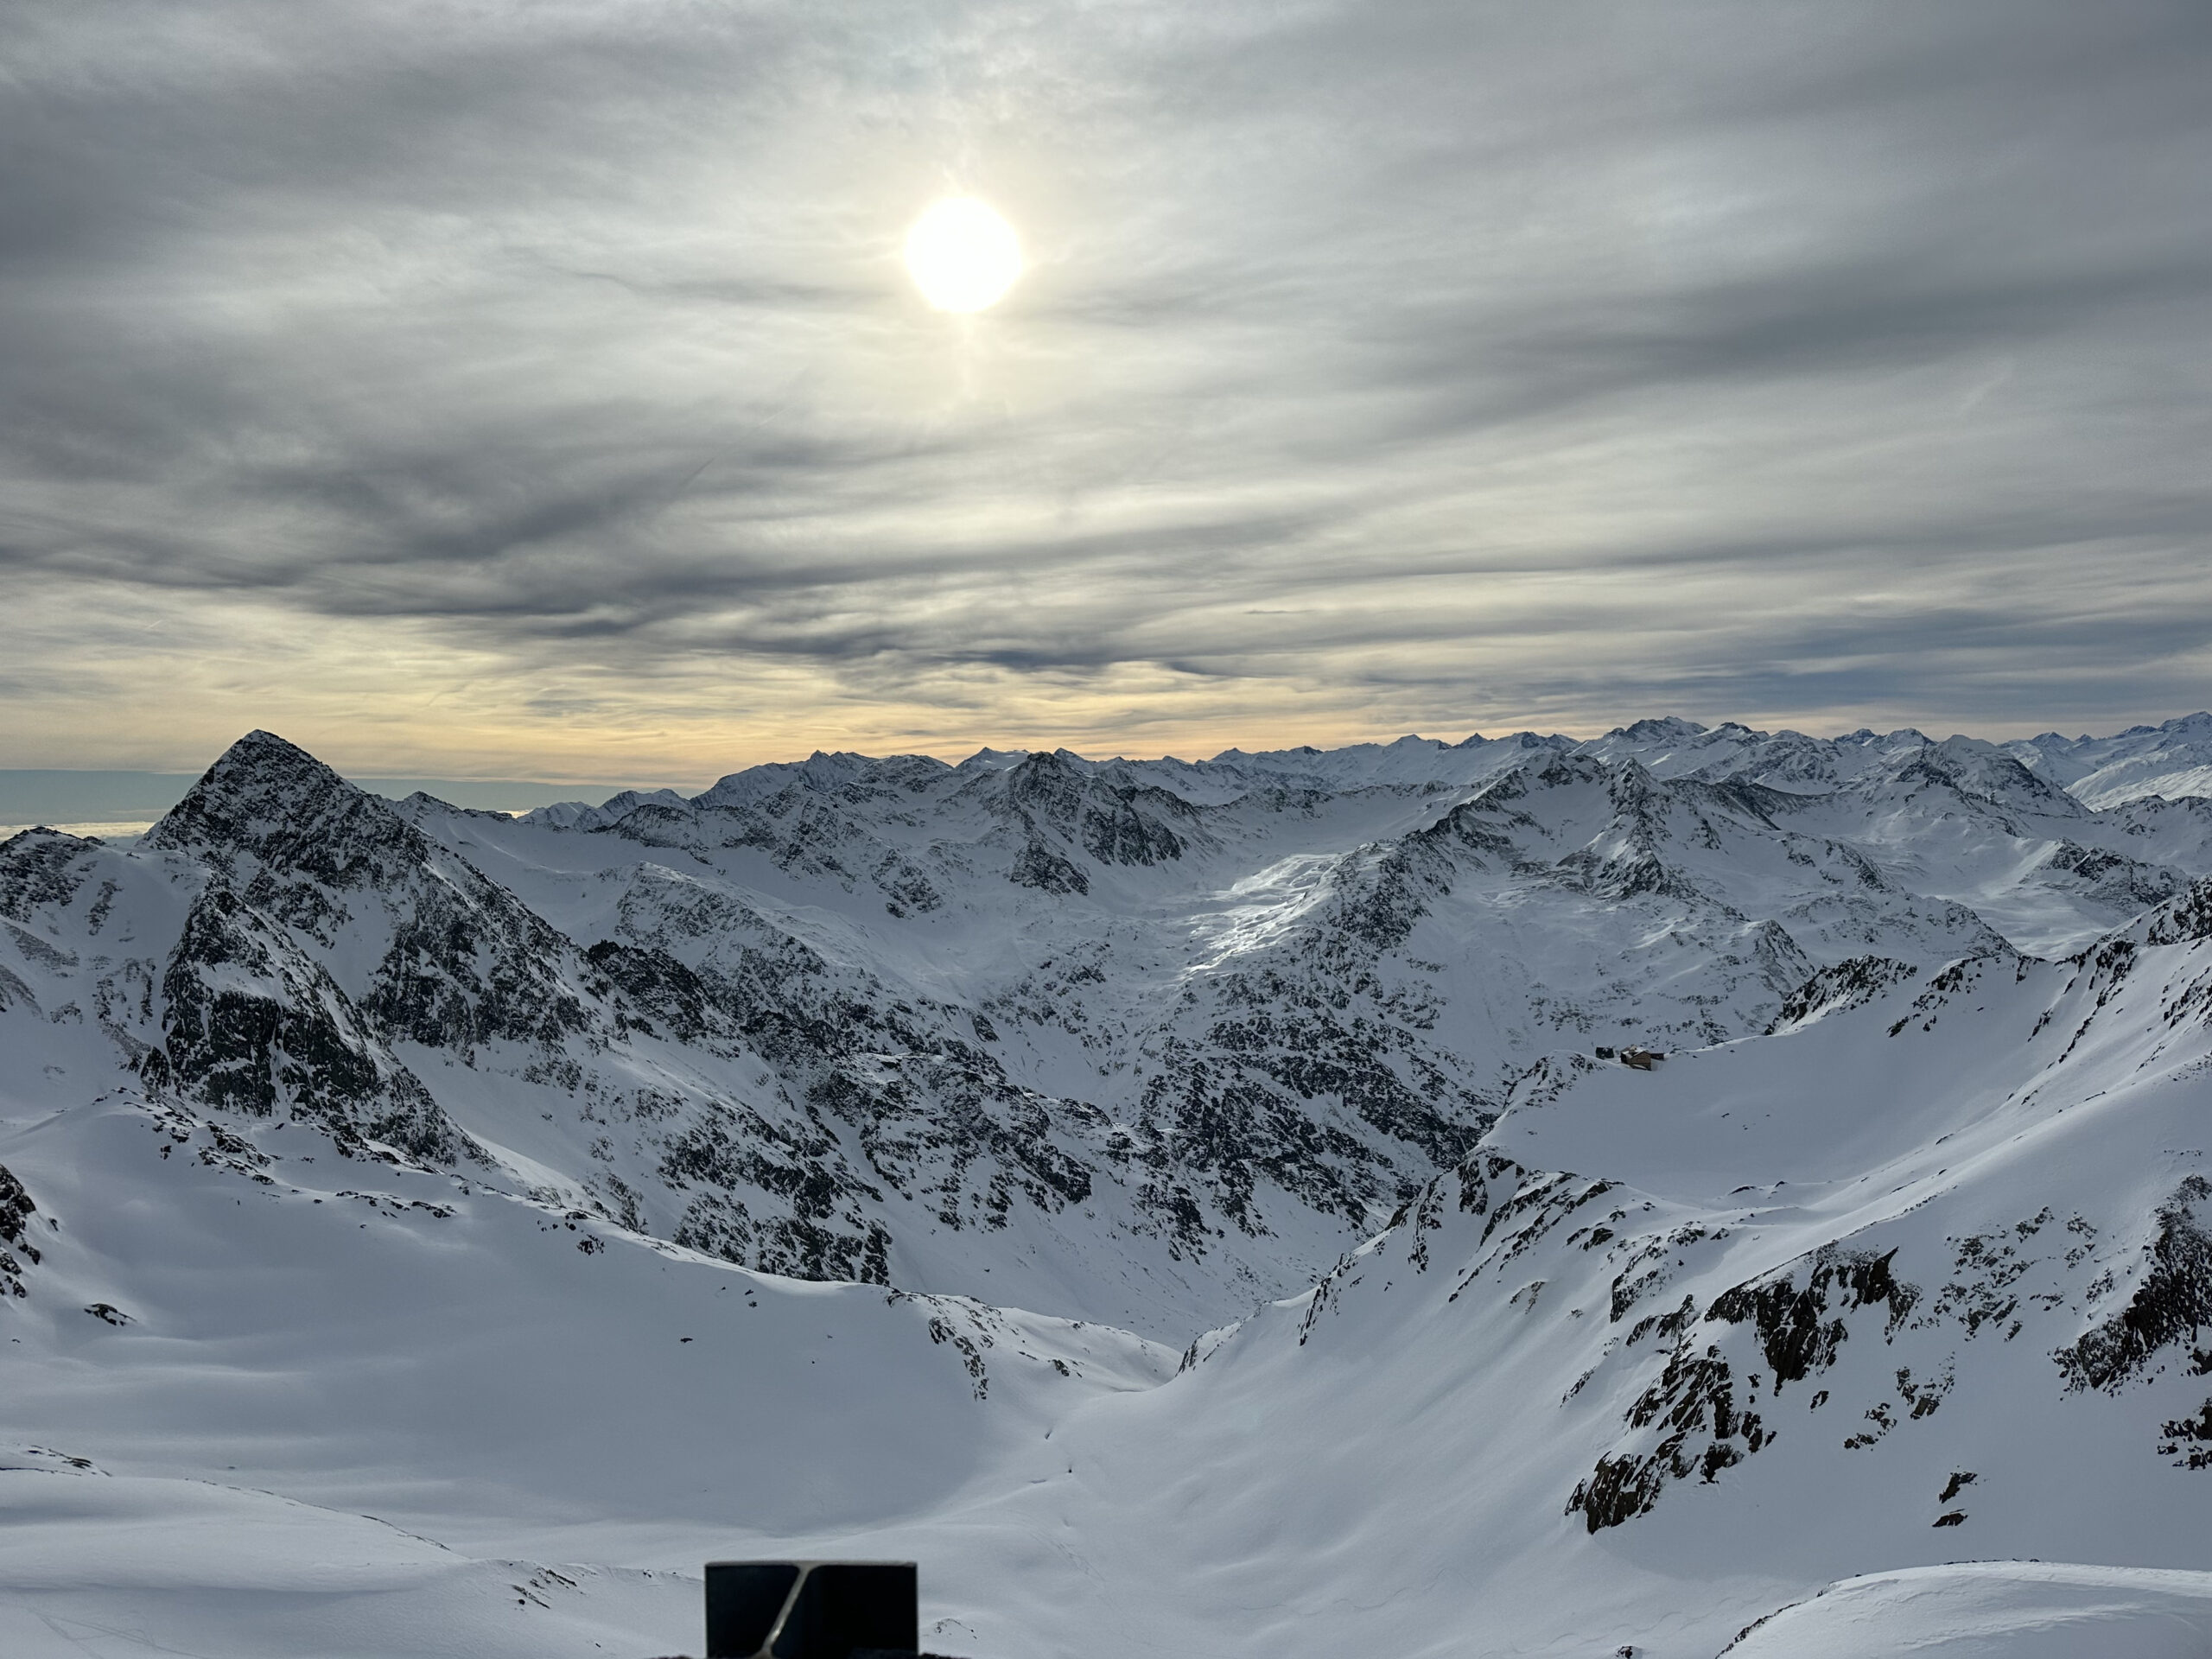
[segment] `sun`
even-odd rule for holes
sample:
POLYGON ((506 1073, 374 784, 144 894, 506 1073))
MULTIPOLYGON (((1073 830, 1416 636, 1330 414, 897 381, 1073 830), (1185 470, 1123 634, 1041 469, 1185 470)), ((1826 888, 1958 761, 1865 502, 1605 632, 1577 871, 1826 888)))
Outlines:
POLYGON ((966 314, 982 310, 1002 298, 1023 270, 1020 245, 1013 227, 988 204, 972 198, 950 198, 934 204, 914 223, 907 236, 905 252, 908 271, 928 303, 939 309, 966 314))

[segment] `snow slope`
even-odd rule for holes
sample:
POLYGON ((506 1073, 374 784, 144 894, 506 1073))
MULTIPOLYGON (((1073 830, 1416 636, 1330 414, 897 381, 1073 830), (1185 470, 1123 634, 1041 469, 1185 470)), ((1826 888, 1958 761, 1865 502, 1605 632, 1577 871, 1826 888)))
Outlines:
MULTIPOLYGON (((1745 783, 1662 782, 1642 767, 1508 741, 1449 751, 1416 741, 1352 760, 1300 755, 1309 781, 1246 788, 1261 757, 1171 791, 1179 763, 1100 764, 1051 754, 963 763, 836 757, 737 775, 690 804, 620 797, 594 822, 465 812, 418 798, 396 810, 278 739, 257 734, 232 748, 161 824, 131 848, 33 832, 0 850, 1 959, 23 1045, 63 1047, 55 1098, 127 1075, 172 1105, 215 1111, 256 1143, 291 1117, 767 1271, 961 1290, 1173 1336, 1296 1287, 1474 1143, 1524 1070, 1558 1041, 1708 1042, 1763 1029, 1812 969, 1870 952, 1924 967, 2001 943, 1974 909, 1891 877, 1796 796, 1745 783), (1484 774, 1463 784, 1366 780, 1442 766, 1484 774)), ((1978 858, 2004 833, 1947 772, 1879 804, 1891 820, 1948 824, 1973 809, 1978 858)), ((2189 818, 2122 873, 2163 894, 2204 854, 2189 818)), ((2060 797, 2078 837, 2133 836, 2060 797)))
POLYGON ((931 1645, 967 1655, 1716 1652, 1819 1652, 2046 1640, 2050 1651, 2191 1651, 2212 1560, 2212 884, 2200 882, 2202 802, 2146 800, 2096 811, 1999 748, 1907 734, 1816 751, 1669 721, 1582 746, 1538 739, 1135 764, 988 753, 963 766, 836 756, 561 823, 374 801, 276 739, 248 739, 136 847, 35 832, 0 847, 0 1643, 8 1653, 671 1652, 696 1640, 697 1562, 715 1554, 853 1552, 921 1559, 931 1645), (1590 1058, 1633 1039, 1671 1051, 1648 1075, 1590 1058), (2021 955, 2019 916, 2071 943, 2058 961, 2021 955))
MULTIPOLYGON (((2040 964, 2006 952, 1899 982, 1833 975, 1829 998, 1786 1031, 1676 1055, 1649 1076, 1568 1056, 1532 1076, 1471 1155, 1315 1287, 1194 1342, 1171 1382, 1166 1356, 1114 1333, 855 1286, 809 1286, 744 1271, 447 1175, 386 1166, 377 1199, 301 1179, 329 1161, 353 1170, 317 1129, 314 1151, 264 1166, 130 1098, 68 1109, 10 1134, 5 1156, 40 1207, 19 1217, 10 1422, 125 1476, 217 1473, 441 1540, 465 1559, 393 1585, 395 1631, 544 1565, 620 1560, 657 1568, 723 1548, 915 1554, 930 1565, 930 1616, 957 1637, 956 1651, 1015 1654, 1716 1653, 1744 1627, 1850 1575, 1964 1559, 2074 1560, 2116 1591, 1999 1595, 1971 1574, 1849 1614, 1834 1652, 1867 1626, 1967 1635, 2059 1623, 2081 1637, 2164 1630, 2212 1563, 2212 1183, 2202 1173, 2212 1069, 2212 885, 2078 958, 2040 964)), ((283 1562, 259 1566, 250 1531, 196 1543, 194 1572, 237 1554, 229 1610, 205 1617, 269 1642, 283 1562)), ((89 1616, 103 1605, 163 1606, 152 1567, 87 1568, 73 1603, 20 1567, 6 1605, 89 1616)), ((114 1560, 99 1536, 138 1499, 41 1522, 85 1535, 84 1559, 114 1560)), ((691 1586, 670 1580, 649 1619, 669 1630, 691 1586)), ((555 1601, 582 1653, 601 1615, 555 1601)), ((518 1596, 514 1618, 569 1641, 569 1628, 518 1596)))
POLYGON ((551 1567, 528 1561, 477 1560, 387 1524, 264 1494, 195 1480, 109 1478, 33 1453, 0 1477, 0 1650, 21 1659, 188 1653, 244 1659, 290 1659, 307 1652, 337 1659, 377 1659, 393 1653, 466 1653, 490 1659, 636 1653, 649 1645, 672 1651, 696 1643, 697 1581, 647 1571, 551 1567))
POLYGON ((1724 1651, 1745 1659, 1855 1659, 1872 1654, 1910 1654, 1947 1659, 2190 1659, 2212 1650, 2212 1574, 2004 1561, 1919 1568, 1847 1580, 1764 1620, 1724 1651))
POLYGON ((1173 1371, 1173 1354, 1119 1332, 944 1297, 766 1276, 435 1170, 347 1157, 327 1130, 295 1123, 278 1157, 132 1092, 11 1122, 4 1143, 5 1271, 16 1283, 0 1353, 0 1620, 16 1653, 79 1652, 97 1636, 115 1653, 453 1653, 456 1627, 483 1654, 678 1651, 696 1643, 701 1554, 751 1533, 836 1529, 935 1510, 989 1469, 1004 1441, 1039 1436, 1075 1395, 1149 1388, 1173 1371), (573 1564, 644 1555, 653 1576, 573 1564))
POLYGON ((2052 732, 2005 746, 2031 769, 2052 779, 2087 804, 2101 809, 2155 796, 2173 798, 2212 795, 2212 715, 2200 713, 2153 726, 2139 726, 2111 737, 2067 740, 2052 732))
POLYGON ((1161 1390, 1081 1406, 993 1516, 1009 1532, 1060 1529, 1088 1548, 1062 1586, 1079 1611, 1031 1650, 1243 1653, 1715 1652, 1751 1621, 1847 1575, 1974 1558, 2050 1560, 2204 1573, 2212 1552, 2212 1186, 2205 1160, 2212 1064, 2212 888, 2072 962, 2044 965, 2000 955, 1889 988, 1789 1032, 1674 1058, 1652 1075, 1572 1065, 1527 1089, 1476 1153, 1313 1291, 1195 1344, 1186 1372, 1161 1390), (1090 1649, 1071 1630, 1114 1633, 1090 1649))

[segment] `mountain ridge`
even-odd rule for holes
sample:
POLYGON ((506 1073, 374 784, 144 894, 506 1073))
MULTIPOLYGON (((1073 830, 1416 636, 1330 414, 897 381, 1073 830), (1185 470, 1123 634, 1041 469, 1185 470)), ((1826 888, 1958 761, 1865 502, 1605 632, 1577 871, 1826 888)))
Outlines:
MULTIPOLYGON (((368 1146, 481 1171, 656 1234, 772 1270, 944 1287, 1012 1271, 1043 1302, 1091 1281, 1070 1311, 1117 1321, 1217 1320, 1298 1281, 1473 1144, 1523 1074, 1567 1036, 1679 1046, 1767 1030, 1808 979, 1870 953, 1927 970, 1995 947, 2032 907, 2041 945, 2101 929, 2212 867, 2212 804, 2183 799, 2089 809, 2004 751, 1972 741, 1855 740, 1856 772, 1815 793, 1792 734, 1789 788, 1760 781, 1777 764, 1747 731, 1670 719, 1623 727, 1593 748, 1513 738, 1243 756, 1233 763, 1091 762, 1060 751, 986 753, 961 764, 838 754, 733 774, 690 800, 664 792, 510 818, 368 795, 280 737, 255 732, 228 750, 135 850, 19 836, 0 856, 0 894, 75 870, 44 902, 158 882, 176 933, 162 960, 128 966, 140 1014, 106 1020, 121 1058, 149 1087, 257 1119, 300 1111, 368 1146)), ((113 975, 98 995, 121 1009, 133 995, 113 975)))
POLYGON ((384 1560, 399 1605, 472 1621, 486 1653, 602 1652, 609 1627, 688 1629, 696 1582, 546 1565, 576 1559, 663 1565, 726 1551, 929 1559, 943 1645, 993 1656, 1103 1650, 1452 1653, 1465 1637, 1688 1659, 1873 1629, 2212 1630, 2212 1184, 2202 1128, 2212 1065, 2212 805, 2188 796, 2091 806, 2013 753, 1968 741, 1864 745, 1817 791, 1807 757, 1655 721, 1604 753, 1388 746, 1396 756, 1220 770, 996 753, 973 766, 842 756, 592 814, 509 817, 367 796, 283 739, 251 734, 134 846, 32 830, 0 843, 0 1300, 12 1370, 0 1490, 89 1560, 131 1527, 217 1517, 195 1570, 281 1595, 187 1604, 122 1557, 73 1591, 0 1551, 0 1616, 194 1624, 211 1651, 295 1652, 348 1616, 305 1593, 305 1556, 240 1554, 276 1491, 301 1537, 384 1560), (449 1570, 359 1531, 367 1512, 453 1548, 449 1570), (2071 1562, 2043 1574, 1946 1567, 1962 1555, 2071 1562), (1603 1058, 1630 1042, 1663 1052, 1647 1072, 1603 1058))

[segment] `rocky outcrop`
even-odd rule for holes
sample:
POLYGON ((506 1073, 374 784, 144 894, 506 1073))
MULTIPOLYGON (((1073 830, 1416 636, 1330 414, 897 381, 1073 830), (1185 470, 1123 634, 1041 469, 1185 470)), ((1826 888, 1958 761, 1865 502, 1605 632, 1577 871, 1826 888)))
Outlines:
POLYGON ((37 1212, 37 1206, 19 1179, 3 1166, 0 1166, 0 1298, 22 1298, 28 1294, 24 1281, 28 1267, 40 1263, 42 1255, 32 1236, 32 1218, 37 1212))
POLYGON ((2117 1390, 2144 1370, 2158 1353, 2173 1347, 2194 1348, 2212 1328, 2212 1181, 2193 1174, 2184 1179, 2155 1215, 2156 1228, 2145 1250, 2146 1259, 2131 1296, 2124 1308, 2053 1355, 2070 1389, 2117 1390))
POLYGON ((212 883, 193 905, 162 978, 162 1042, 138 1063, 140 1079, 157 1095, 174 1090, 201 1105, 265 1119, 281 1115, 321 1126, 346 1152, 394 1151, 429 1163, 451 1164, 477 1154, 416 1077, 390 1054, 329 973, 224 884, 212 883))

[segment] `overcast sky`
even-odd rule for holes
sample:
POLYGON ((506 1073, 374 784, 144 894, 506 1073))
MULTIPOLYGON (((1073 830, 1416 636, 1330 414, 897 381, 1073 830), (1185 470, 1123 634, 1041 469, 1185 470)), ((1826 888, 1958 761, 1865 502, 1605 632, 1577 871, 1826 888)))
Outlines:
POLYGON ((1745 3, 796 3, 790 0, 77 0, 0 10, 0 765, 196 767, 245 728, 265 725, 358 770, 690 779, 819 747, 963 754, 983 742, 1137 754, 1534 727, 1586 734, 1656 712, 1833 730, 2104 731, 2212 703, 2212 16, 2203 0, 1745 3), (928 309, 899 264, 906 225, 945 194, 980 194, 1017 226, 1032 268, 999 308, 965 320, 928 309))

